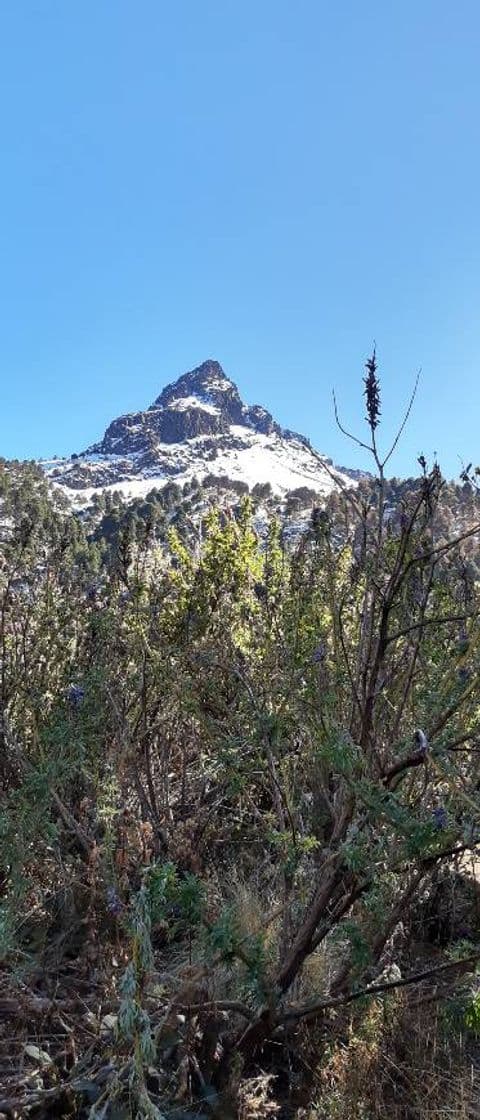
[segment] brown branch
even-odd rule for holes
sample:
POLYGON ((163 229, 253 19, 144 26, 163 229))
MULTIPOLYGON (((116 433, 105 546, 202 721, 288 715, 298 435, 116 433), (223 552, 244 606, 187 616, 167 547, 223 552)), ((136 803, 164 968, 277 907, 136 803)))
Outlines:
POLYGON ((479 845, 472 842, 466 842, 444 850, 440 852, 424 858, 422 861, 422 866, 428 869, 430 867, 435 863, 444 859, 449 859, 468 851, 474 853, 479 845))
POLYGON ((397 980, 387 981, 368 986, 357 991, 329 999, 314 1002, 297 1007, 287 1008, 282 1018, 281 1023, 293 1022, 301 1020, 306 1021, 317 1017, 326 1011, 341 1006, 345 1006, 360 999, 417 984, 443 973, 461 970, 465 972, 473 971, 480 959, 480 951, 460 961, 450 961, 397 980))
POLYGON ((451 551, 466 540, 474 536, 480 535, 480 525, 478 522, 475 526, 444 544, 420 553, 410 559, 402 574, 402 582, 412 567, 419 563, 425 563, 429 560, 439 557, 451 551))
POLYGON ((372 445, 368 445, 346 429, 340 421, 335 393, 333 390, 332 396, 333 394, 334 410, 336 423, 342 433, 348 438, 357 444, 357 445, 375 455, 374 449, 372 445))
POLYGON ((320 869, 321 881, 315 893, 311 904, 292 945, 290 953, 280 969, 275 985, 284 993, 290 986, 312 948, 312 942, 321 917, 331 898, 335 885, 335 881, 338 870, 338 864, 341 858, 341 852, 331 852, 320 869))
POLYGON ((474 693, 478 687, 478 683, 475 677, 472 683, 461 695, 443 714, 434 725, 427 733, 428 742, 432 742, 441 730, 442 731, 451 718, 474 693))
POLYGON ((312 447, 310 451, 318 461, 329 476, 341 492, 348 503, 353 509, 357 516, 361 516, 360 510, 354 496, 354 490, 347 487, 335 471, 331 470, 323 457, 312 447))
POLYGON ((351 891, 342 896, 334 908, 329 914, 324 922, 317 931, 312 940, 311 951, 314 952, 332 929, 334 923, 338 923, 343 916, 350 910, 353 905, 365 892, 372 884, 372 879, 370 878, 352 887, 351 891))
POLYGON ((95 842, 89 838, 68 808, 63 803, 54 789, 50 788, 50 794, 59 814, 68 830, 74 834, 80 846, 87 857, 89 857, 92 851, 95 842))
POLYGON ((424 619, 389 636, 387 640, 388 644, 398 640, 412 632, 420 629, 425 626, 436 625, 442 625, 457 622, 465 622, 465 614, 459 615, 424 619))
POLYGON ((421 370, 418 371, 414 386, 408 406, 402 422, 395 438, 389 452, 388 452, 381 465, 383 469, 394 452, 402 435, 409 418, 410 414, 416 395, 420 378, 421 370))
POLYGON ((254 1017, 254 1012, 240 1001, 229 1000, 211 1001, 204 1001, 197 1003, 190 1003, 174 1000, 172 1006, 177 1009, 191 1013, 197 1011, 224 1011, 239 1015, 250 1022, 254 1017))
POLYGON ((397 775, 408 769, 416 767, 427 761, 428 755, 425 751, 420 750, 402 759, 397 759, 388 769, 383 776, 383 782, 387 787, 391 780, 397 775))

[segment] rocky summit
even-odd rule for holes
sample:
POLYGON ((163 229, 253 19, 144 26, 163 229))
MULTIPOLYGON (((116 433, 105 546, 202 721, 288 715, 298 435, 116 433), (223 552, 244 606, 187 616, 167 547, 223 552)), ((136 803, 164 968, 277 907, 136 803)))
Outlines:
POLYGON ((212 474, 250 485, 269 483, 275 493, 282 495, 301 487, 307 487, 319 494, 328 494, 338 482, 352 482, 323 455, 316 451, 305 437, 280 426, 263 406, 244 404, 235 384, 227 377, 218 361, 208 360, 165 387, 155 401, 145 410, 118 417, 110 424, 101 440, 86 450, 67 459, 44 462, 43 466, 52 481, 70 495, 77 505, 87 505, 96 491, 105 489, 120 490, 126 498, 139 497, 155 487, 173 481, 182 484, 195 478, 200 480, 212 474))

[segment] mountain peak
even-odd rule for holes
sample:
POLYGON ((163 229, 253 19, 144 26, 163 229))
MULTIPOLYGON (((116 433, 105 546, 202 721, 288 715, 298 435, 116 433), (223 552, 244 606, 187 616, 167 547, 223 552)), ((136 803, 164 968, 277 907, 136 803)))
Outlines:
POLYGON ((210 398, 215 401, 221 395, 218 403, 221 403, 223 394, 227 393, 240 401, 237 388, 227 377, 220 363, 213 359, 208 359, 197 367, 185 373, 175 381, 166 386, 151 407, 153 409, 167 407, 176 400, 192 395, 197 395, 202 399, 210 398))
POLYGON ((251 486, 268 483, 279 495, 305 486, 315 493, 328 493, 335 485, 336 479, 325 459, 315 451, 304 437, 281 427, 265 407, 244 404, 235 383, 228 378, 219 362, 211 357, 166 386, 149 408, 114 419, 100 441, 62 465, 56 463, 53 476, 59 485, 91 494, 94 489, 122 487, 125 494, 146 493, 156 484, 164 485, 169 479, 183 483, 194 477, 199 478, 214 474, 251 486))

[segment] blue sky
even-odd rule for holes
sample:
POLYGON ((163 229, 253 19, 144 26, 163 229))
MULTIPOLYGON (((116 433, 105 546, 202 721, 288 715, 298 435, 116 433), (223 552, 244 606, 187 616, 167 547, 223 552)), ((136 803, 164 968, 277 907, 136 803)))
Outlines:
POLYGON ((335 384, 347 423, 362 423, 361 368, 375 338, 384 375, 385 439, 405 405, 418 366, 423 370, 417 404, 392 470, 411 474, 418 452, 437 453, 447 474, 456 474, 461 457, 480 461, 480 7, 477 0, 342 0, 170 0, 20 0, 4 0, 0 13, 0 242, 1 364, 0 455, 30 457, 80 450, 99 436, 112 416, 148 405, 166 383, 209 356, 218 358, 248 401, 265 403, 285 425, 302 431, 338 462, 363 465, 362 455, 334 429, 330 390, 335 384))

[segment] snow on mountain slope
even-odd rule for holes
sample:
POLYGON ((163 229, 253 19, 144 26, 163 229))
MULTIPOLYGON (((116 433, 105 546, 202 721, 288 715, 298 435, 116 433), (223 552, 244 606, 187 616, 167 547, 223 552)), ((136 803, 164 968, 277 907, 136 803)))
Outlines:
POLYGON ((207 475, 226 476, 232 480, 245 482, 251 487, 269 482, 274 492, 281 495, 301 487, 307 487, 322 495, 330 493, 337 483, 352 486, 352 480, 332 466, 331 461, 315 451, 303 436, 280 427, 264 407, 245 405, 235 385, 224 373, 218 362, 209 360, 165 388, 148 410, 119 417, 110 424, 102 440, 85 451, 68 459, 41 463, 53 483, 61 487, 77 506, 87 505, 96 491, 105 489, 121 491, 126 498, 141 497, 153 488, 174 481, 181 484, 195 477, 200 480, 207 475))

